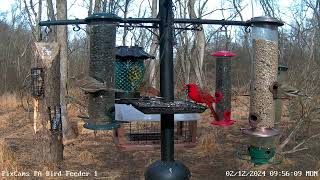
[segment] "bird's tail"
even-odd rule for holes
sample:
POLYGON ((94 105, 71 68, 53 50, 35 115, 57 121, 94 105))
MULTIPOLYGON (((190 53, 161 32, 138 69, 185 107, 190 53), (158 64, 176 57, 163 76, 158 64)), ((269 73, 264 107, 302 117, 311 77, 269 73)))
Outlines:
POLYGON ((219 121, 218 115, 217 114, 213 108, 212 104, 210 103, 205 104, 207 105, 211 112, 211 113, 216 121, 219 121))

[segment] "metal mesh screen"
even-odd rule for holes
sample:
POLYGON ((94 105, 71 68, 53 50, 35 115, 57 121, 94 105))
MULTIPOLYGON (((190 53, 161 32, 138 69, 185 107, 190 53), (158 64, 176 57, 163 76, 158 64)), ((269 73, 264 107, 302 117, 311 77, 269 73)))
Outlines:
MULTIPOLYGON (((150 122, 139 121, 135 122, 131 122, 123 124, 123 127, 125 131, 125 137, 129 145, 137 144, 140 145, 153 145, 160 144, 160 136, 161 138, 160 129, 160 122, 150 122)), ((175 122, 174 135, 174 140, 175 144, 182 144, 191 143, 193 138, 197 135, 193 132, 194 123, 198 123, 195 121, 178 121, 180 122, 175 122)))
POLYGON ((115 62, 115 79, 116 89, 122 90, 126 92, 126 93, 133 92, 138 92, 140 88, 144 75, 145 70, 144 66, 144 62, 142 60, 138 61, 127 61, 119 60, 115 62))

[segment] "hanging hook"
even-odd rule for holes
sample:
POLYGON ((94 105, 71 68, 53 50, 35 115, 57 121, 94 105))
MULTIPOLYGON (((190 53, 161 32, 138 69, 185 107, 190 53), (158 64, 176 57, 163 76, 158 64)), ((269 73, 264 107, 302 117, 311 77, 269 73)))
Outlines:
POLYGON ((203 27, 199 24, 197 24, 194 30, 198 31, 202 31, 203 29, 203 27))
POLYGON ((246 26, 245 28, 245 32, 248 33, 252 32, 251 31, 251 26, 246 26))
POLYGON ((52 28, 51 30, 50 26, 46 26, 44 32, 46 33, 46 37, 51 31, 52 33, 52 28))
POLYGON ((128 29, 130 31, 134 30, 134 25, 133 27, 132 23, 130 23, 128 29))
POLYGON ((222 31, 227 31, 227 25, 226 27, 223 23, 219 30, 222 31))
POLYGON ((173 12, 176 12, 177 8, 174 4, 172 4, 172 8, 173 12))
POLYGON ((73 26, 73 31, 75 31, 76 32, 81 30, 80 26, 77 24, 75 24, 74 28, 73 26))

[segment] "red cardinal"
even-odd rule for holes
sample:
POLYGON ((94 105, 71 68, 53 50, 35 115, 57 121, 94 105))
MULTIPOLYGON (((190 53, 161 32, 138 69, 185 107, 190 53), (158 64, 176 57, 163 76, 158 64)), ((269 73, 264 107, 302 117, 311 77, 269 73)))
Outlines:
POLYGON ((221 92, 217 91, 216 93, 215 91, 215 98, 208 92, 205 91, 201 89, 195 84, 186 84, 185 87, 187 91, 189 98, 198 103, 203 103, 207 105, 207 106, 211 111, 211 112, 217 122, 219 120, 217 115, 214 109, 213 108, 212 103, 219 103, 223 96, 221 92))

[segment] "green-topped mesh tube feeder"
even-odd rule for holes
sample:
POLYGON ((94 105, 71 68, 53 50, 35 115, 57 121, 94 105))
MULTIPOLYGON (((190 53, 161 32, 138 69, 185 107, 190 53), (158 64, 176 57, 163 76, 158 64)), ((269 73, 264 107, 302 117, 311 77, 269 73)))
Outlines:
MULTIPOLYGON (((282 94, 277 94, 277 97, 275 101, 275 119, 274 128, 278 130, 281 122, 282 108, 282 94)), ((280 84, 284 83, 287 79, 287 73, 288 67, 283 65, 279 65, 278 67, 278 71, 277 82, 280 84)))
POLYGON ((251 24, 252 32, 253 58, 251 70, 252 76, 250 90, 250 104, 249 121, 251 128, 243 131, 249 138, 248 154, 252 163, 259 165, 271 162, 276 152, 276 145, 278 142, 278 138, 279 132, 273 128, 275 120, 275 107, 274 105, 277 93, 277 79, 278 57, 278 26, 282 26, 283 22, 271 17, 261 16, 263 17, 255 17, 247 22, 251 24))
POLYGON ((142 47, 136 46, 119 46, 117 48, 115 66, 115 85, 117 90, 120 90, 116 94, 116 98, 136 98, 140 97, 140 92, 141 84, 143 80, 145 71, 144 60, 150 59, 154 57, 145 52, 142 47))
POLYGON ((89 92, 89 102, 88 109, 89 119, 84 126, 86 128, 96 130, 110 130, 119 127, 119 124, 115 122, 113 117, 115 97, 114 86, 114 65, 116 53, 115 43, 116 39, 116 29, 117 25, 116 21, 118 16, 113 14, 105 13, 98 13, 90 16, 85 19, 88 24, 90 28, 90 52, 89 75, 93 79, 103 85, 103 87, 98 89, 94 92, 89 92), (106 20, 110 19, 110 21, 106 20), (103 23, 101 22, 103 19, 103 23))

